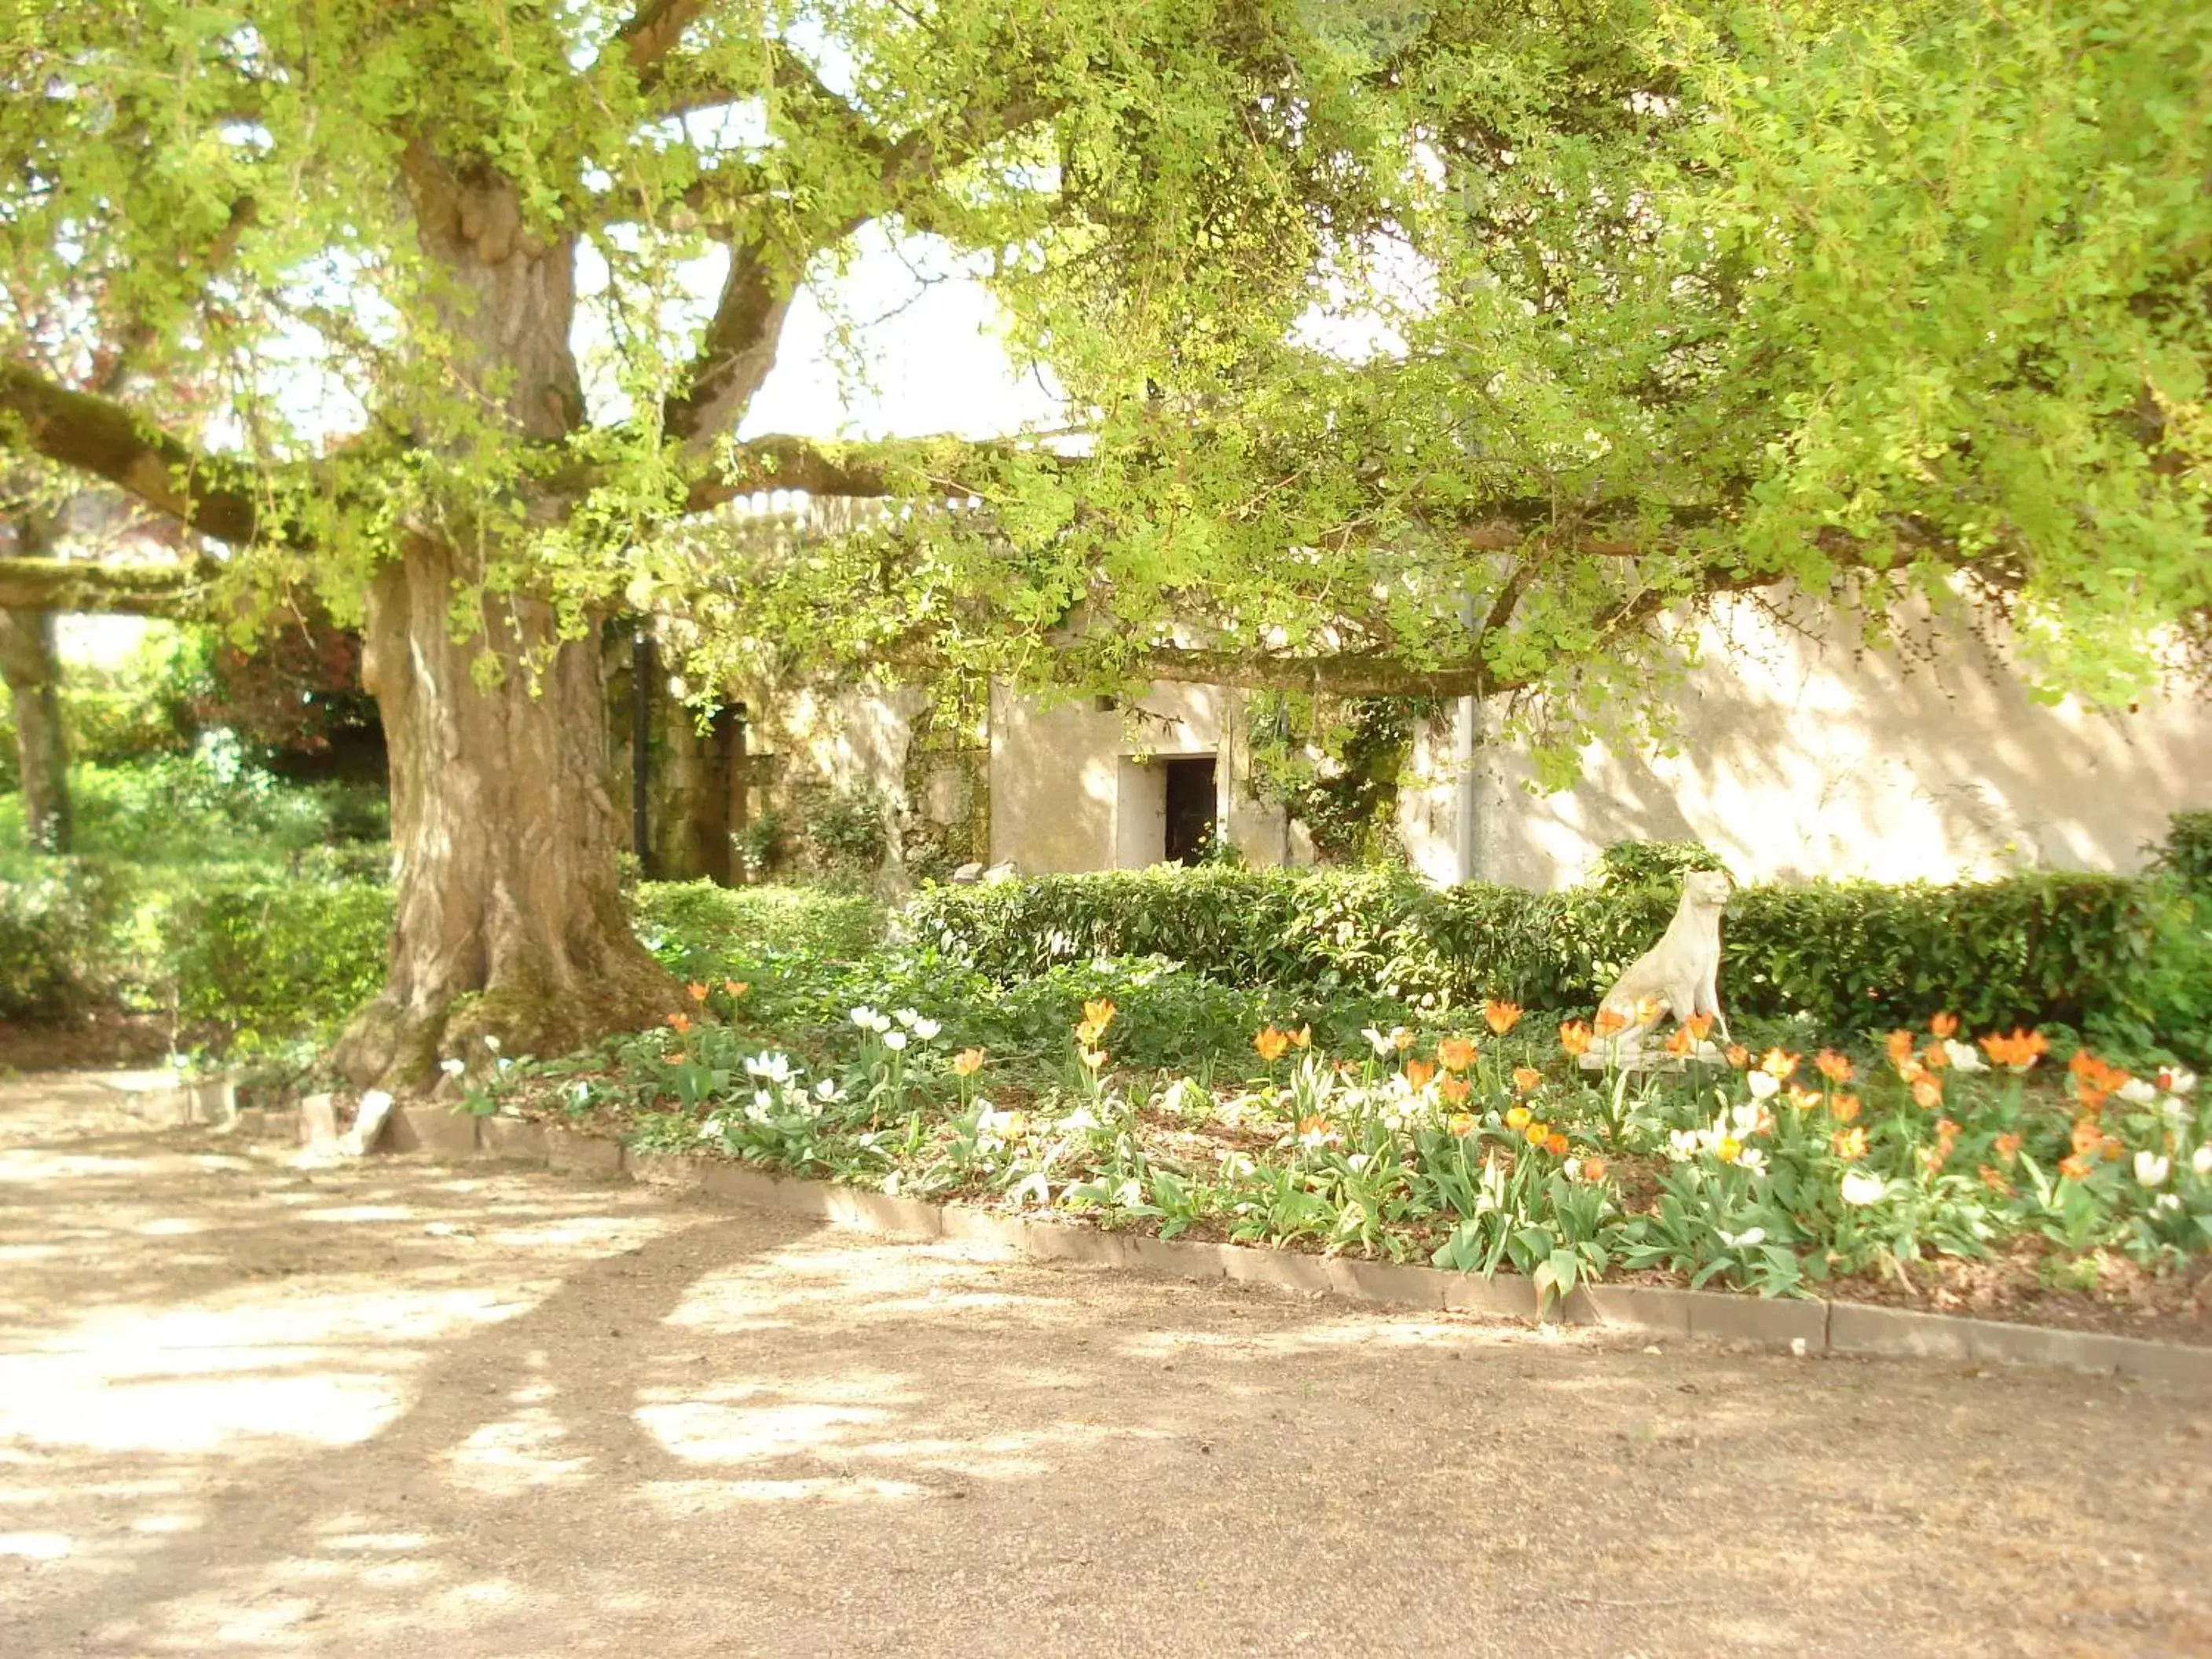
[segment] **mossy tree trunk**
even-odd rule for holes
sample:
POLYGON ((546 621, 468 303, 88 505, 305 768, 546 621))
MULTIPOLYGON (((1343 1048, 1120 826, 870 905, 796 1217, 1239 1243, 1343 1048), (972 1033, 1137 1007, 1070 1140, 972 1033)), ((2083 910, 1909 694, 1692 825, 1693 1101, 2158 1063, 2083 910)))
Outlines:
POLYGON ((547 606, 517 602, 495 637, 456 641, 447 618, 458 557, 449 548, 420 542, 377 574, 365 631, 364 682, 380 702, 389 750, 397 910, 386 987, 347 1030, 335 1058, 342 1071, 362 1085, 419 1085, 446 1056, 477 1066, 491 1055, 483 1039, 495 1036, 505 1054, 557 1054, 608 1031, 649 1024, 676 1006, 673 982, 630 934, 618 891, 619 822, 609 787, 601 659, 594 640, 556 641, 547 606), (481 684, 471 670, 489 651, 503 670, 495 684, 481 684), (541 661, 534 687, 526 665, 541 661))
MULTIPOLYGON (((0 609, 0 676, 11 696, 27 842, 33 846, 56 854, 70 850, 72 817, 68 781, 68 747, 61 715, 59 665, 55 647, 53 615, 46 611, 0 609)), ((34 557, 49 551, 45 526, 29 514, 15 519, 15 539, 20 552, 34 557)))

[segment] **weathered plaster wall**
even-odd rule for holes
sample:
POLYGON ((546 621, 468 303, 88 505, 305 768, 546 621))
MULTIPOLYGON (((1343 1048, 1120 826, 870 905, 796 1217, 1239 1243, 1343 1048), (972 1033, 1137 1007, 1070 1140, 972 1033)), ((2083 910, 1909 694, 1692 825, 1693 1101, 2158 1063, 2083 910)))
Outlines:
MULTIPOLYGON (((1581 879, 1608 842, 1627 838, 1704 840, 1747 881, 1862 877, 1887 881, 1988 877, 2028 866, 2131 871, 2177 809, 2212 806, 2212 706, 2200 691, 2178 685, 2128 714, 2032 702, 2021 679, 1963 622, 1922 623, 1906 659, 1855 653, 1844 619, 1809 611, 1779 621, 1744 602, 1724 607, 1681 694, 1682 736, 1675 756, 1647 759, 1591 750, 1580 787, 1554 796, 1528 793, 1528 767, 1510 752, 1485 750, 1476 772, 1478 872, 1488 878, 1540 890, 1581 879)), ((1451 815, 1439 805, 1413 854, 1418 866, 1445 878, 1452 863, 1451 815)), ((1421 794, 1438 804, 1455 793, 1442 732, 1442 768, 1421 794)))
POLYGON ((1216 818, 1234 844, 1254 863, 1281 862, 1285 842, 1282 814, 1252 799, 1243 784, 1249 769, 1237 725, 1237 694, 1216 687, 1161 685, 1141 701, 1133 716, 1119 709, 1101 710, 1087 701, 1048 704, 1000 689, 994 691, 990 723, 991 859, 1014 861, 1025 874, 1139 866, 1157 858, 1163 842, 1164 781, 1158 761, 1182 757, 1212 756, 1216 763, 1216 818))

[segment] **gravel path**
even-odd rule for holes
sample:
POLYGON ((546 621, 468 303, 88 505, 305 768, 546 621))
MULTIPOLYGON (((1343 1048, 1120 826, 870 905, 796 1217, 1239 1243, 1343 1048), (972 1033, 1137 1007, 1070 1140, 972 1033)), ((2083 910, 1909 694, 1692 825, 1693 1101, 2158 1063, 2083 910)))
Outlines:
POLYGON ((898 1243, 623 1187, 391 1158, 319 1169, 195 1130, 146 1131, 88 1084, 52 1078, 0 1085, 0 1650, 12 1656, 222 1652, 427 1655, 1451 1653, 1455 1654, 2212 1654, 2212 1396, 2198 1389, 2063 1375, 1780 1357, 1402 1314, 999 1259, 972 1245, 898 1243))

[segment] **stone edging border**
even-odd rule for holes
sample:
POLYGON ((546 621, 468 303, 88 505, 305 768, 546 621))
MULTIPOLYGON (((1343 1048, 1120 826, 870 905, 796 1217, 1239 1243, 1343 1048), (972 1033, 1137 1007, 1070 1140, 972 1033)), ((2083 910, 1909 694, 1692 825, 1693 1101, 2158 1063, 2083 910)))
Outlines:
MULTIPOLYGON (((878 1232, 993 1243, 1037 1261, 1076 1262, 1194 1279, 1224 1279, 1365 1303, 1539 1322, 1542 1316, 1532 1282, 1515 1274, 1489 1279, 1446 1270, 1114 1232, 1066 1223, 1033 1220, 768 1173, 746 1165, 684 1154, 634 1152, 617 1142, 556 1126, 418 1103, 395 1108, 383 1140, 389 1150, 530 1164, 562 1173, 635 1182, 878 1232)), ((1847 1303, 1777 1299, 1650 1286, 1602 1284, 1577 1287, 1555 1311, 1559 1323, 1638 1330, 1656 1336, 1745 1341, 1801 1353, 1916 1358, 1954 1363, 2022 1364, 2212 1385, 2212 1348, 1847 1303)), ((236 1131, 258 1138, 310 1139, 316 1129, 330 1136, 328 1097, 313 1097, 301 1110, 237 1111, 236 1131)))

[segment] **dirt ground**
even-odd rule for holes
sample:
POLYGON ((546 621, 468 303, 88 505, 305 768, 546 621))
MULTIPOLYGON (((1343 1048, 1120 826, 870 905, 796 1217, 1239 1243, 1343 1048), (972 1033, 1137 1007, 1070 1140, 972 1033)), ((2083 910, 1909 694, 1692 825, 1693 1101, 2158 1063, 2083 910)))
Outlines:
POLYGON ((0 1650, 13 1656, 210 1652, 428 1655, 1473 1653, 1476 1654, 2212 1654, 2212 1391, 2048 1373, 1784 1357, 1405 1314, 1003 1260, 971 1245, 899 1243, 631 1188, 391 1158, 319 1169, 196 1130, 147 1131, 89 1083, 49 1078, 0 1085, 0 1650))

